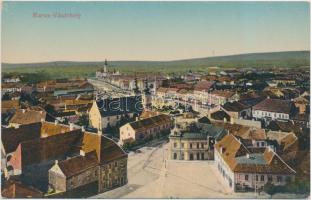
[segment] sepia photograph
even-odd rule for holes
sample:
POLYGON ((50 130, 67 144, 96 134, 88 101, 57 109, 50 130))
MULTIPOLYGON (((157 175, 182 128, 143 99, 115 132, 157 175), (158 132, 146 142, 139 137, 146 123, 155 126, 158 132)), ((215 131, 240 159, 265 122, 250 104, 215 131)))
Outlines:
POLYGON ((310 1, 15 1, 3 0, 1 5, 1 198, 72 199, 90 198, 97 199, 310 199, 310 1))

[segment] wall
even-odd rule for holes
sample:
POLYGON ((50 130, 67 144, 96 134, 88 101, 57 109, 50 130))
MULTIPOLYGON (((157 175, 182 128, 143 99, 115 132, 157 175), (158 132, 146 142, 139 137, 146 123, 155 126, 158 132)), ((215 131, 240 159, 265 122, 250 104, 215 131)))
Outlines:
POLYGON ((99 193, 101 193, 123 185, 127 184, 128 180, 127 179, 127 158, 123 158, 108 163, 100 166, 99 183, 99 193))
POLYGON ((89 118, 90 124, 93 128, 97 128, 100 132, 102 130, 101 117, 101 116, 95 101, 94 101, 89 113, 89 118))
POLYGON ((192 155, 192 160, 210 160, 214 158, 213 153, 209 150, 208 141, 207 139, 197 140, 188 140, 170 137, 170 154, 169 158, 172 160, 191 160, 191 153, 192 155), (190 148, 190 144, 192 144, 192 148, 190 148), (199 144, 199 148, 197 148, 197 144, 199 144), (197 153, 199 153, 199 157, 197 157, 197 153), (203 148, 202 146, 203 143, 203 148), (203 158, 202 156, 203 153, 203 158))
POLYGON ((99 167, 96 166, 96 167, 91 168, 79 174, 73 176, 67 179, 66 186, 66 190, 72 190, 76 188, 93 182, 98 181, 96 180, 100 177, 98 175, 99 167))

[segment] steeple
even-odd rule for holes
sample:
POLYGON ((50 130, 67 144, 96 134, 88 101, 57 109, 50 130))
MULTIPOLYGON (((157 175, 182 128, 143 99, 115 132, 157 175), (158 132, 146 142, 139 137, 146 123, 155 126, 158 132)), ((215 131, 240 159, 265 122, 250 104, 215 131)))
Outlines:
POLYGON ((108 67, 107 59, 105 59, 104 68, 104 72, 107 73, 107 65, 108 67))

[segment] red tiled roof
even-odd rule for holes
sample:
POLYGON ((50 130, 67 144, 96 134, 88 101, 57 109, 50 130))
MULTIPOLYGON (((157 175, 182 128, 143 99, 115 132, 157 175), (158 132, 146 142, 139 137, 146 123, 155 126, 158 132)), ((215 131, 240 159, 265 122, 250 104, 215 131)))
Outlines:
POLYGON ((25 185, 20 182, 9 180, 2 188, 2 189, 1 193, 3 197, 8 198, 43 198, 43 196, 44 196, 42 192, 36 189, 25 185))
POLYGON ((214 82, 212 81, 206 81, 204 80, 199 82, 195 85, 194 90, 197 91, 204 91, 202 90, 206 91, 210 89, 214 84, 214 82))
POLYGON ((296 172, 288 165, 272 150, 266 148, 263 154, 263 158, 265 163, 250 163, 252 162, 244 163, 238 163, 236 159, 241 156, 246 156, 246 154, 251 152, 234 136, 230 134, 228 134, 219 142, 215 145, 216 150, 220 153, 222 148, 223 152, 220 154, 232 171, 242 173, 254 173, 277 174, 295 174, 296 172))
POLYGON ((44 111, 38 111, 30 110, 20 109, 19 111, 18 109, 10 121, 10 123, 21 124, 29 124, 39 122, 41 122, 42 119, 45 120, 46 114, 46 112, 44 111))
POLYGON ((40 127, 41 129, 40 123, 33 123, 35 124, 23 125, 22 125, 18 128, 8 128, 2 129, 2 131, 1 138, 4 149, 6 153, 10 153, 16 150, 16 149, 20 143, 26 141, 35 139, 40 138, 40 127))
POLYGON ((83 172, 91 168, 93 168, 97 166, 98 164, 98 160, 97 155, 95 151, 90 151, 92 152, 85 153, 85 156, 81 155, 71 158, 57 162, 60 168, 66 177, 68 178, 72 176, 83 172))
POLYGON ((267 98, 256 105, 252 108, 255 110, 269 111, 272 112, 283 113, 290 114, 292 110, 292 102, 287 100, 273 99, 271 99, 267 98))

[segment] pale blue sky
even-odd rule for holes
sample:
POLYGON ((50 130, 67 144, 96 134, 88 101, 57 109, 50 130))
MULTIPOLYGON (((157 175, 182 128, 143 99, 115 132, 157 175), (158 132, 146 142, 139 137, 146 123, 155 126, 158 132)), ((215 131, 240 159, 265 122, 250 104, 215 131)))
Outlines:
POLYGON ((310 37, 309 32, 309 3, 305 2, 4 2, 2 16, 2 61, 14 63, 52 61, 64 60, 73 61, 101 61, 105 59, 112 60, 169 60, 211 56, 258 52, 302 50, 309 50, 310 37), (44 14, 51 14, 55 12, 64 13, 81 14, 80 19, 72 18, 33 18, 33 12, 44 14))

